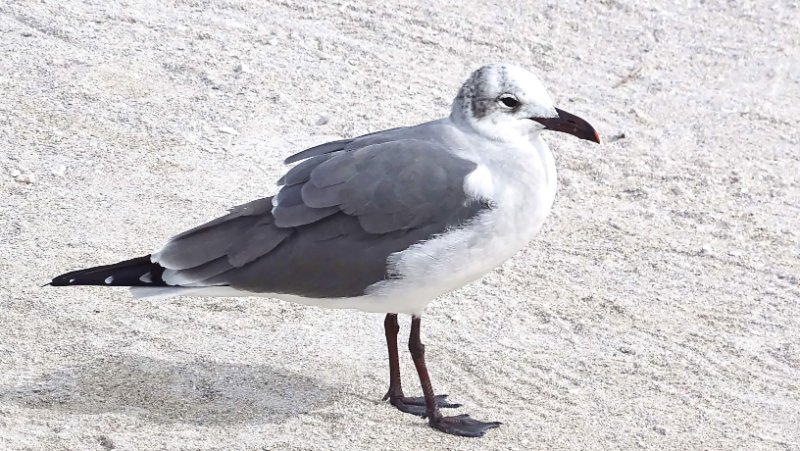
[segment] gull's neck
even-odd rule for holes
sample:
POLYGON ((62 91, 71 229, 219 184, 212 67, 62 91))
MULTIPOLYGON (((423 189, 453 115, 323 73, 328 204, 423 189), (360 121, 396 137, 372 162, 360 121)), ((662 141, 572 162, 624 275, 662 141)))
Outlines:
POLYGON ((557 171, 553 154, 546 142, 541 138, 541 133, 537 132, 530 136, 529 141, 536 151, 536 156, 543 171, 547 188, 551 193, 554 198, 557 185, 557 171))
POLYGON ((547 144, 541 137, 539 131, 521 133, 517 130, 510 130, 506 133, 493 133, 496 137, 489 136, 480 128, 476 128, 473 121, 467 120, 462 116, 454 114, 444 120, 457 129, 460 143, 452 148, 453 153, 485 167, 497 178, 508 181, 511 187, 516 186, 525 191, 530 191, 546 203, 551 203, 555 195, 557 174, 554 157, 547 144))

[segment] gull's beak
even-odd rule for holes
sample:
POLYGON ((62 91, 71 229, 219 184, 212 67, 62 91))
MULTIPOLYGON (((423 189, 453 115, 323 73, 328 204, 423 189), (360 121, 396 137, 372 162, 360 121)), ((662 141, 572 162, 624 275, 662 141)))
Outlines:
POLYGON ((560 109, 556 108, 556 112, 558 113, 558 117, 552 118, 531 118, 545 126, 545 129, 563 132, 574 135, 579 138, 589 140, 600 144, 600 137, 594 128, 586 121, 579 117, 560 109))

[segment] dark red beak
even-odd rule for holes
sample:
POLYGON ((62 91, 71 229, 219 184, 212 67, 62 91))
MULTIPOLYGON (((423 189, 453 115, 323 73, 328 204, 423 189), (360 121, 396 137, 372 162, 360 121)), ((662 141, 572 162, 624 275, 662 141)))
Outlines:
POLYGON ((590 140, 599 144, 601 142, 598 134, 594 128, 586 121, 579 117, 560 109, 555 108, 559 116, 554 118, 532 118, 532 120, 539 122, 549 130, 558 131, 570 134, 582 139, 590 140))

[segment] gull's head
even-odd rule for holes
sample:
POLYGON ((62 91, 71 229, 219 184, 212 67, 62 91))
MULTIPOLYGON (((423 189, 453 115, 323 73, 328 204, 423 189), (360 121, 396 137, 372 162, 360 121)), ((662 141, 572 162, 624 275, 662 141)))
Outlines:
POLYGON ((452 105, 451 119, 455 122, 467 125, 479 133, 493 140, 505 141, 536 136, 541 130, 548 129, 570 133, 580 138, 600 142, 596 132, 588 122, 555 107, 549 94, 537 76, 524 68, 508 64, 490 64, 482 67, 474 72, 462 86, 452 105))

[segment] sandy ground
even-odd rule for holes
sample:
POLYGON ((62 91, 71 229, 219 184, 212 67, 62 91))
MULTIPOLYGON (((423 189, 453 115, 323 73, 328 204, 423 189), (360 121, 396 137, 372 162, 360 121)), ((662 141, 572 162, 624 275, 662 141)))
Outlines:
MULTIPOLYGON (((197 1, 98 1, 83 3, 49 1, 0 3, 0 449, 60 450, 261 449, 267 450, 380 449, 550 449, 799 450, 800 442, 800 11, 796 2, 623 2, 469 2, 459 5, 417 0, 388 5, 335 1, 300 7, 291 2, 197 1), (607 138, 602 147, 560 135, 547 136, 557 155, 561 183, 554 211, 539 238, 495 273, 432 304, 422 324, 434 385, 476 418, 505 422, 482 439, 451 438, 381 402, 388 374, 380 315, 318 309, 256 299, 193 299, 133 302, 125 289, 39 287, 57 273, 149 253, 173 234, 273 190, 285 156, 317 142, 442 117, 462 80, 480 64, 505 60, 537 69, 562 107, 590 120, 607 138)), ((419 393, 410 357, 402 355, 407 392, 419 393)))

